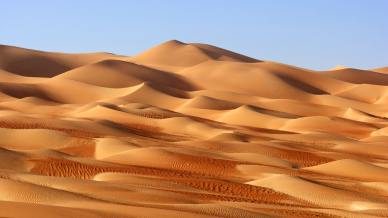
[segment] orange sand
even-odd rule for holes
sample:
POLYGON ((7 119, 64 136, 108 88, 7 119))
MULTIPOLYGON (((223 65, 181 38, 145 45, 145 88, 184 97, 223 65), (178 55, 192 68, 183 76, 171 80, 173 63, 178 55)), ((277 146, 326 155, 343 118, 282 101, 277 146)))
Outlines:
POLYGON ((268 61, 261 61, 210 45, 194 43, 189 44, 173 40, 131 57, 115 55, 108 53, 70 54, 37 51, 9 46, 0 46, 0 217, 7 217, 72 217, 388 217, 388 67, 366 70, 342 67, 320 72, 268 61))

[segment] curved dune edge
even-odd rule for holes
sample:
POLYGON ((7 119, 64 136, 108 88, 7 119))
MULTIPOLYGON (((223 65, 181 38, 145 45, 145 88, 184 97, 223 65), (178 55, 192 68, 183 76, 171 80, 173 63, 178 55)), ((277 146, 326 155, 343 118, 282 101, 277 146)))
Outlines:
POLYGON ((41 217, 331 217, 388 217, 388 108, 388 77, 386 67, 368 70, 340 67, 320 72, 279 63, 254 59, 216 46, 172 40, 130 57, 106 53, 70 54, 40 51, 0 45, 0 190, 0 217, 28 217, 32 214, 41 217))
POLYGON ((306 170, 314 172, 333 175, 347 177, 351 177, 356 178, 360 180, 373 181, 383 181, 388 182, 388 177, 386 176, 388 172, 388 168, 378 166, 368 163, 350 159, 343 159, 315 166, 304 168, 306 170))
POLYGON ((286 193, 292 196, 312 203, 313 204, 321 205, 327 207, 348 210, 357 210, 380 209, 387 209, 387 205, 382 202, 376 202, 371 203, 369 199, 365 199, 352 193, 344 191, 340 191, 335 189, 306 180, 297 177, 282 175, 273 175, 266 178, 255 180, 248 183, 257 186, 265 187, 274 189, 274 190, 286 193), (308 192, 312 194, 309 195, 305 195, 304 192, 308 192), (328 201, 324 198, 329 198, 332 200, 328 201))

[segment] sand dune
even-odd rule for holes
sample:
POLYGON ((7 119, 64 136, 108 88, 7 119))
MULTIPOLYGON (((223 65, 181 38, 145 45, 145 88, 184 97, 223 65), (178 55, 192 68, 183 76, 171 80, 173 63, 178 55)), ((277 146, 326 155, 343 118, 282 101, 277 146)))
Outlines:
POLYGON ((214 46, 203 44, 187 44, 176 40, 172 40, 161 44, 155 47, 140 54, 136 55, 130 59, 136 62, 143 63, 158 65, 171 65, 181 67, 187 67, 195 65, 208 60, 219 60, 245 62, 256 62, 257 60, 223 49, 214 46))
POLYGON ((33 50, 4 45, 0 46, 0 189, 0 217, 28 217, 32 214, 41 217, 383 217, 388 216, 388 107, 387 67, 365 70, 341 67, 321 72, 269 61, 262 61, 211 45, 172 40, 130 57, 106 53, 69 54, 33 50))
POLYGON ((277 191, 283 192, 300 199, 308 202, 312 204, 316 204, 328 207, 349 210, 366 210, 370 208, 374 208, 387 209, 387 205, 382 202, 374 202, 370 200, 357 195, 357 194, 342 190, 339 190, 306 180, 296 177, 284 175, 274 175, 267 178, 252 181, 248 183, 256 186, 267 187, 273 189, 277 191), (353 202, 357 202, 357 204, 361 205, 361 202, 365 202, 364 207, 366 208, 357 208, 353 202), (306 196, 305 192, 311 193, 306 196), (329 198, 332 200, 329 201, 325 198, 329 198))
POLYGON ((117 60, 105 60, 103 61, 84 66, 71 70, 59 75, 60 78, 65 78, 82 82, 98 86, 101 86, 111 88, 120 88, 137 85, 144 82, 151 83, 158 86, 167 87, 172 87, 177 89, 188 90, 188 91, 195 90, 195 87, 183 78, 178 75, 157 70, 128 62, 117 60), (94 72, 92 78, 90 78, 90 72, 94 72))
POLYGON ((384 67, 380 68, 372 69, 372 71, 382 73, 388 73, 388 67, 384 67))
POLYGON ((346 177, 353 177, 357 178, 361 180, 382 181, 386 181, 388 180, 387 176, 386 176, 388 172, 388 168, 380 167, 372 164, 359 161, 351 159, 344 159, 328 163, 311 167, 305 168, 307 170, 320 173, 329 174, 346 177), (355 171, 350 171, 345 169, 352 169, 355 171))
POLYGON ((67 71, 76 67, 113 57, 115 56, 107 53, 74 54, 56 53, 33 50, 10 46, 0 45, 0 54, 1 58, 0 65, 1 69, 23 76, 42 77, 51 77, 67 71))
MULTIPOLYGON (((370 71, 351 68, 344 68, 340 69, 336 69, 331 71, 322 72, 328 76, 344 81, 357 84, 370 84, 381 85, 386 86, 388 83, 388 75, 383 74, 379 73, 379 69, 370 71)), ((384 71, 384 68, 381 69, 384 71)))

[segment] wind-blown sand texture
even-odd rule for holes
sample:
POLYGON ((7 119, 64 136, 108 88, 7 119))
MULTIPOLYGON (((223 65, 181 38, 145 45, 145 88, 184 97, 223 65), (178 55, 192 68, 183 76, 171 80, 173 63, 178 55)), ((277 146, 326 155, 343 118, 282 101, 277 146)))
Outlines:
POLYGON ((213 46, 202 44, 188 44, 173 40, 166 42, 140 54, 130 57, 104 53, 70 54, 37 51, 9 46, 0 46, 0 217, 260 217, 388 217, 388 79, 387 68, 364 70, 340 67, 320 72, 268 61, 261 61, 213 46))

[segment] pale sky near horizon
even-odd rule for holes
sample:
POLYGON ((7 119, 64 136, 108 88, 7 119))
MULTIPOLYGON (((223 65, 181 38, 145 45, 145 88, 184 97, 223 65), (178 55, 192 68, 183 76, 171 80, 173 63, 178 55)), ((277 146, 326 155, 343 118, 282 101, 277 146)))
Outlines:
POLYGON ((52 1, 48 0, 23 1, 19 0, 5 0, 0 3, 0 44, 12 45, 41 50, 69 52, 80 52, 103 51, 127 55, 133 55, 170 39, 175 39, 185 42, 198 42, 211 44, 259 59, 275 61, 313 69, 322 70, 341 65, 365 69, 388 66, 388 0, 277 0, 242 0, 238 1, 224 0, 141 0, 137 1, 67 0, 52 1))

